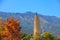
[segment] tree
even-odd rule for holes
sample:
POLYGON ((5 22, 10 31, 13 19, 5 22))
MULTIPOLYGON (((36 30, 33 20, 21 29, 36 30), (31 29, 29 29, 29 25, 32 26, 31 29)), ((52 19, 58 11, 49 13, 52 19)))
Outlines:
POLYGON ((0 40, 2 40, 2 35, 0 33, 0 40))
POLYGON ((54 36, 50 33, 48 32, 44 32, 41 39, 44 40, 54 40, 54 36))
POLYGON ((24 34, 26 33, 22 34, 22 39, 25 40, 30 40, 31 37, 32 39, 32 35, 30 34, 24 34))
POLYGON ((6 22, 7 23, 2 23, 0 20, 0 34, 3 34, 1 35, 0 35, 0 39, 5 40, 21 40, 21 31, 20 33, 21 30, 20 23, 17 19, 15 20, 14 21, 14 17, 13 17, 9 19, 7 17, 6 22))

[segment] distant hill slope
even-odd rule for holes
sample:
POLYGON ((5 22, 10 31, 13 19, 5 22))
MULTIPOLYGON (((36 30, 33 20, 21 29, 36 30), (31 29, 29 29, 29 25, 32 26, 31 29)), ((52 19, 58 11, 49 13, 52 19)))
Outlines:
MULTIPOLYGON (((14 16, 16 18, 14 19, 19 19, 20 23, 21 23, 22 31, 22 32, 27 33, 31 33, 32 35, 33 31, 33 27, 35 27, 33 25, 34 19, 33 19, 35 14, 31 12, 21 13, 12 13, 0 12, 0 17, 4 18, 3 19, 3 23, 6 17, 7 18, 11 18, 9 17, 14 16)), ((41 24, 41 30, 42 30, 50 32, 56 35, 60 35, 60 31, 59 33, 60 29, 60 18, 53 16, 48 16, 39 14, 40 18, 40 24, 41 22, 40 26, 41 24)), ((41 32, 42 32, 43 31, 41 31, 41 32)))

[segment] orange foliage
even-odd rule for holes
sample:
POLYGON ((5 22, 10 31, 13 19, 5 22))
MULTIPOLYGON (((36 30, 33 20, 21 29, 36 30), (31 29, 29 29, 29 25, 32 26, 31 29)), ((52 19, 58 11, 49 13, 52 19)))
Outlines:
MULTIPOLYGON (((3 31, 0 33, 7 36, 2 39, 3 40, 21 40, 21 34, 20 30, 21 32, 21 27, 18 26, 20 26, 20 22, 18 20, 14 20, 14 17, 13 17, 9 19, 7 17, 6 22, 7 23, 0 23, 1 24, 3 25, 1 25, 0 26, 3 26, 5 29, 5 31, 3 31)), ((0 20, 1 20, 1 19, 0 18, 0 20)))

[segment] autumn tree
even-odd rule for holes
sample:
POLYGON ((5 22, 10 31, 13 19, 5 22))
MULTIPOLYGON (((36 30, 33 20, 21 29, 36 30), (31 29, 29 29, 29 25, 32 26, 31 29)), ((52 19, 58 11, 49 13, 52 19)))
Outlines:
POLYGON ((13 17, 9 19, 7 18, 5 23, 1 23, 1 20, 0 23, 0 27, 4 28, 5 31, 1 31, 0 29, 1 33, 1 34, 5 35, 4 36, 2 40, 21 40, 21 31, 20 33, 21 29, 19 20, 16 19, 15 21, 14 17, 13 17))

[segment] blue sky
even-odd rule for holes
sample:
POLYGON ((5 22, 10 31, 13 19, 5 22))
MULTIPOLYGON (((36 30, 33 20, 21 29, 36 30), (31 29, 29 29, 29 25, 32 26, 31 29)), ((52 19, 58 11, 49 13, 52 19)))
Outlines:
POLYGON ((7 12, 19 12, 23 13, 27 11, 37 12, 44 15, 47 15, 60 17, 60 0, 0 0, 0 11, 7 12))

